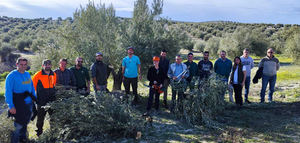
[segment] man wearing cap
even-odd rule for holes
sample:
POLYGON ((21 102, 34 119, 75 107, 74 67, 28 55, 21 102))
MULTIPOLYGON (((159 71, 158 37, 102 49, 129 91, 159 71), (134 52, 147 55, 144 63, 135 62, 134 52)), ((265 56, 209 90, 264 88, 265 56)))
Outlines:
POLYGON ((68 63, 67 59, 63 59, 65 58, 61 59, 60 58, 59 64, 59 68, 58 68, 53 72, 55 72, 57 77, 56 84, 62 85, 67 87, 72 86, 76 87, 76 80, 74 75, 72 71, 66 68, 67 67, 67 63, 68 63))
POLYGON ((35 88, 37 95, 37 122, 36 124, 37 128, 36 133, 37 131, 37 136, 40 136, 43 132, 43 126, 46 113, 47 113, 47 111, 50 116, 52 114, 52 110, 48 109, 46 112, 45 109, 41 107, 46 105, 46 104, 55 100, 55 91, 56 77, 56 73, 51 70, 52 65, 50 60, 47 59, 42 62, 42 70, 38 71, 33 77, 33 84, 35 88))
POLYGON ((194 62, 193 61, 193 53, 189 53, 187 59, 188 57, 188 61, 185 62, 184 65, 185 63, 188 68, 189 72, 189 77, 185 80, 187 80, 188 87, 190 88, 190 91, 194 91, 195 83, 192 82, 193 78, 196 76, 198 76, 198 67, 196 63, 194 62))
POLYGON ((73 73, 75 77, 76 81, 76 84, 77 92, 79 92, 83 94, 89 94, 90 90, 90 77, 89 72, 87 68, 83 67, 82 62, 83 64, 83 58, 81 57, 77 57, 75 61, 75 66, 71 67, 70 69, 73 73))
POLYGON ((12 143, 25 142, 27 141, 26 133, 27 131, 27 126, 29 122, 31 117, 33 104, 32 101, 36 99, 32 80, 31 79, 30 74, 26 71, 27 67, 28 60, 24 58, 18 58, 16 63, 17 69, 9 73, 5 81, 5 100, 9 108, 9 111, 8 111, 11 115, 15 117, 14 123, 15 129, 16 130, 12 133, 11 140, 12 143))
POLYGON ((107 65, 102 61, 103 59, 103 54, 101 52, 97 52, 99 53, 96 53, 96 62, 92 64, 91 69, 92 75, 92 79, 94 86, 95 93, 100 92, 98 91, 102 92, 106 91, 107 86, 108 70, 108 65, 107 65))
POLYGON ((122 63, 122 72, 124 79, 124 85, 126 94, 129 94, 130 90, 130 85, 132 86, 134 97, 133 103, 139 102, 138 101, 137 89, 138 85, 137 83, 138 81, 138 74, 139 76, 140 74, 139 79, 141 79, 141 74, 140 76, 141 70, 141 65, 139 57, 134 55, 134 48, 132 47, 128 47, 127 50, 128 56, 124 57, 122 63))

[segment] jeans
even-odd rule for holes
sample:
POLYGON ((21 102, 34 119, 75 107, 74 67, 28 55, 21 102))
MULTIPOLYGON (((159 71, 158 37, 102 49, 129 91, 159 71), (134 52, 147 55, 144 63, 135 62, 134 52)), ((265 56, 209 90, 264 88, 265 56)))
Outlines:
POLYGON ((245 101, 248 100, 249 89, 251 81, 251 77, 249 75, 247 78, 246 76, 245 85, 245 101))
MULTIPOLYGON (((26 136, 27 130, 27 126, 30 120, 32 114, 29 114, 28 116, 27 114, 25 118, 28 119, 27 124, 23 125, 16 122, 14 122, 15 131, 12 133, 11 142, 14 143, 18 143, 20 139, 24 139, 28 138, 26 136)), ((34 105, 30 104, 27 104, 31 110, 32 113, 32 106, 34 105)))
POLYGON ((95 93, 97 95, 98 92, 105 92, 107 88, 107 85, 99 85, 100 90, 97 90, 95 85, 94 87, 95 93))
POLYGON ((262 80, 262 87, 260 95, 261 97, 261 102, 264 102, 265 100, 265 94, 268 83, 269 83, 269 95, 268 100, 271 102, 273 99, 272 98, 275 87, 275 85, 277 77, 276 75, 272 76, 269 76, 263 75, 262 80))
POLYGON ((239 84, 233 84, 234 91, 235 95, 235 100, 236 104, 242 106, 243 102, 242 97, 242 86, 239 84))
POLYGON ((158 110, 159 108, 159 99, 160 93, 158 93, 155 89, 151 88, 150 88, 148 101, 147 110, 147 111, 151 110, 151 109, 153 102, 153 97, 155 94, 155 109, 158 110))

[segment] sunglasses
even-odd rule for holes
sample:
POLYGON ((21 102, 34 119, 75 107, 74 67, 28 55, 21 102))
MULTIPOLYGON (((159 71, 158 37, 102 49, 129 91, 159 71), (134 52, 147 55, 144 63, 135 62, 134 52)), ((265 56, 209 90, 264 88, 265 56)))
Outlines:
POLYGON ((267 52, 270 53, 274 53, 272 52, 267 52))
POLYGON ((83 63, 83 61, 76 61, 79 63, 83 63))

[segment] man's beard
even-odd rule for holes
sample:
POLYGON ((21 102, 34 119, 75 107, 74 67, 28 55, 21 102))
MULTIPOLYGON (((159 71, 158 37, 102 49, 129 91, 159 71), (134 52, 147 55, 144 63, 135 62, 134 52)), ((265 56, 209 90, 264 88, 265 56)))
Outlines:
POLYGON ((50 68, 45 68, 45 71, 50 71, 52 69, 50 68))

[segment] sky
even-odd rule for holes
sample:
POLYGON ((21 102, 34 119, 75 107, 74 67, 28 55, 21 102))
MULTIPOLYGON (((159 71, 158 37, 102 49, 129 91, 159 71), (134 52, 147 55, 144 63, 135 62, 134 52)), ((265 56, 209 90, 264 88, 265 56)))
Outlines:
MULTIPOLYGON (((295 24, 300 24, 300 0, 164 0, 164 4, 162 17, 177 21, 194 22, 221 21, 230 21, 246 23, 252 23, 295 24)), ((73 12, 81 6, 85 6, 88 2, 88 0, 0 0, 0 16, 18 17, 27 18, 47 18, 51 17, 55 19, 58 17, 64 18, 73 16, 73 12)), ((132 17, 132 14, 135 0, 94 0, 95 3, 113 4, 117 16, 126 17, 132 17)), ((148 0, 149 5, 153 0, 148 0)))

